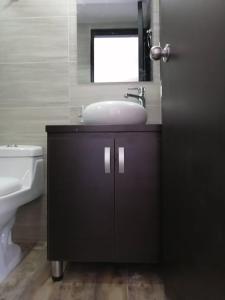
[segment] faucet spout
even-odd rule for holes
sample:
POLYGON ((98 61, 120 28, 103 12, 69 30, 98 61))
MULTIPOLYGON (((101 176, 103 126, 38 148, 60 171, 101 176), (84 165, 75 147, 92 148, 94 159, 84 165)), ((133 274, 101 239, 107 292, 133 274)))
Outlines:
POLYGON ((133 94, 129 93, 127 93, 123 96, 126 98, 132 97, 133 98, 139 99, 141 97, 138 95, 133 94))
POLYGON ((144 107, 146 106, 145 95, 144 97, 145 92, 145 88, 144 87, 140 87, 138 88, 129 88, 129 90, 137 90, 138 92, 138 94, 135 94, 127 93, 123 96, 126 98, 134 98, 138 100, 140 105, 142 105, 144 107))

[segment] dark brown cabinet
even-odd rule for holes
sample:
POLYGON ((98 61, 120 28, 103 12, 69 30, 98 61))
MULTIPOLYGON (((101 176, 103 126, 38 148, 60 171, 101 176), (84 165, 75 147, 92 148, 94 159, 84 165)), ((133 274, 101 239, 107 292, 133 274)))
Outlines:
POLYGON ((159 138, 158 133, 152 132, 127 133, 117 134, 115 138, 115 220, 116 242, 116 260, 123 262, 154 262, 158 261, 159 223, 159 138), (120 147, 124 147, 124 173, 120 174, 119 169, 119 152, 120 147))
POLYGON ((107 262, 157 262, 159 253, 159 169, 160 147, 160 126, 147 125, 145 126, 97 126, 93 127, 81 126, 47 126, 48 138, 48 259, 52 261, 107 262))

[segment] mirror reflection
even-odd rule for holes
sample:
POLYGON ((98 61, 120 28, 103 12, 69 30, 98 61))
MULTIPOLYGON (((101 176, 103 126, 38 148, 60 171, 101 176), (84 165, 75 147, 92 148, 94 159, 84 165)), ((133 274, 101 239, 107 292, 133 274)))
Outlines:
POLYGON ((140 1, 134 0, 77 0, 77 23, 78 53, 78 81, 81 83, 132 82, 145 81, 150 81, 152 76, 151 63, 149 56, 149 50, 151 46, 151 38, 152 34, 151 27, 151 0, 144 0, 140 1))

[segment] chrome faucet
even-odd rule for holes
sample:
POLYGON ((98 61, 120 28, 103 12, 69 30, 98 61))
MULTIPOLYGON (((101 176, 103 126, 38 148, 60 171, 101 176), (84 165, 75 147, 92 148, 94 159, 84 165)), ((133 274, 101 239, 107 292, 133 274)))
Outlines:
POLYGON ((140 105, 143 105, 141 106, 146 107, 145 92, 145 88, 142 86, 135 88, 128 88, 128 90, 137 90, 138 92, 138 94, 133 94, 127 93, 123 96, 126 98, 129 98, 130 97, 134 98, 138 100, 140 105))

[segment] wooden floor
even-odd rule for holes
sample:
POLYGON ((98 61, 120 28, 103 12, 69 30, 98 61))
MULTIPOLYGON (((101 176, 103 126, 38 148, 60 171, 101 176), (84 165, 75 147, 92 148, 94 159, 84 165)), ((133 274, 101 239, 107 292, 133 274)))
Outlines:
POLYGON ((225 270, 224 266, 208 266, 204 265, 199 268, 194 267, 187 264, 186 266, 162 268, 143 265, 77 264, 69 263, 67 267, 63 281, 53 283, 50 274, 49 264, 46 259, 46 245, 40 245, 33 248, 26 248, 24 249, 27 254, 24 259, 20 264, 8 277, 4 282, 0 284, 0 300, 148 300, 225 300, 225 270))
POLYGON ((123 266, 119 265, 79 264, 71 263, 67 265, 63 281, 53 283, 50 276, 49 264, 46 259, 46 247, 42 245, 34 248, 0 286, 0 300, 148 300, 165 300, 164 286, 161 280, 154 270, 150 266, 136 265, 123 266))

